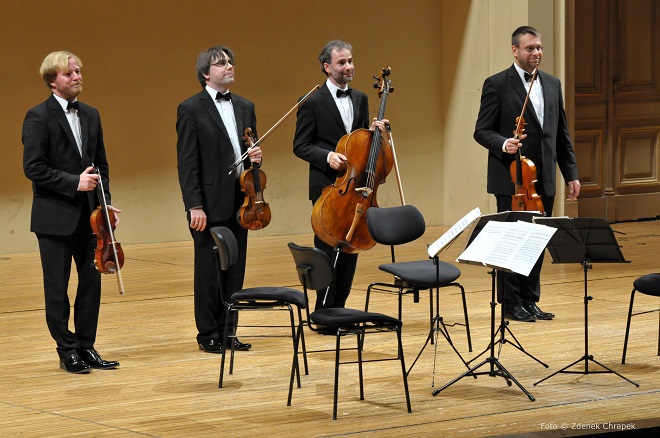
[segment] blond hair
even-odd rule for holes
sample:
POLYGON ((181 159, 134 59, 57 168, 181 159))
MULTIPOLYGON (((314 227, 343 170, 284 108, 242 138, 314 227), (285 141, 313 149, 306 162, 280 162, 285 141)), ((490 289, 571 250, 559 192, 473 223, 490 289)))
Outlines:
POLYGON ((49 54, 44 59, 40 68, 40 73, 48 89, 51 90, 51 84, 56 78, 58 71, 64 72, 68 72, 68 60, 73 57, 78 64, 82 69, 82 61, 74 54, 67 51, 57 51, 49 54))

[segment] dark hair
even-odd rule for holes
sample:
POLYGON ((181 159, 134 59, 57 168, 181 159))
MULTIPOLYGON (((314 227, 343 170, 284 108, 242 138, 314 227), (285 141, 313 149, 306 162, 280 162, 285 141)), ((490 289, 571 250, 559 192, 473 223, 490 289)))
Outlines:
POLYGON ((526 34, 530 34, 536 37, 541 37, 541 34, 534 28, 530 26, 521 26, 514 31, 512 35, 512 45, 518 47, 519 47, 520 37, 526 34))
POLYGON ((197 78, 203 89, 206 84, 206 78, 203 76, 209 74, 210 67, 212 63, 226 60, 225 53, 229 56, 229 60, 235 67, 235 60, 233 52, 228 47, 220 46, 216 46, 209 48, 199 54, 196 64, 197 78))
POLYGON ((321 51, 318 57, 320 62, 321 70, 327 77, 328 75, 325 70, 324 65, 326 63, 330 64, 332 59, 331 55, 332 49, 343 50, 347 50, 352 51, 352 47, 349 43, 339 40, 334 40, 327 43, 321 51))

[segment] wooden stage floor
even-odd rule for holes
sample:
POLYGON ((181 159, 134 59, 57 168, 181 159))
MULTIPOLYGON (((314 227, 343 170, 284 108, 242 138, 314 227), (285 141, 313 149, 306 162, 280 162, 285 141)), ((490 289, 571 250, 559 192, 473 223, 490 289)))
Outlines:
MULTIPOLYGON (((308 436, 432 436, 475 437, 501 435, 542 436, 570 436, 660 425, 660 361, 658 343, 658 299, 638 294, 635 309, 650 312, 633 318, 626 365, 620 363, 632 282, 641 275, 660 271, 660 221, 613 224, 624 254, 631 264, 595 264, 588 273, 589 309, 589 352, 599 362, 639 384, 639 388, 612 373, 584 373, 584 360, 572 367, 579 374, 559 374, 535 386, 538 381, 584 355, 584 276, 580 265, 552 265, 547 255, 542 276, 542 309, 556 313, 555 320, 510 324, 510 329, 527 353, 547 364, 548 369, 507 342, 495 351, 500 362, 536 400, 532 402, 515 384, 509 387, 502 377, 463 378, 433 397, 432 392, 461 374, 466 368, 444 339, 425 349, 409 377, 413 413, 406 412, 400 369, 395 361, 365 364, 365 400, 359 401, 356 365, 341 366, 338 421, 332 421, 333 353, 310 355, 310 375, 302 377, 302 388, 294 390, 292 407, 286 406, 291 353, 290 338, 251 336, 265 332, 248 327, 238 332, 242 340, 253 343, 252 351, 237 353, 234 375, 225 375, 225 388, 217 389, 220 357, 197 350, 192 291, 192 241, 124 246, 126 260, 123 272, 126 294, 119 297, 114 276, 105 276, 97 348, 105 359, 121 361, 119 369, 74 376, 59 370, 55 347, 45 325, 40 265, 37 253, 0 255, 0 389, 0 429, 3 436, 95 437, 308 436)), ((272 285, 300 287, 286 242, 311 245, 312 235, 264 237, 252 232, 245 286, 272 285)), ((464 327, 449 327, 449 332, 462 357, 469 360, 485 349, 490 342, 490 277, 486 268, 460 264, 461 282, 466 288, 474 352, 468 352, 464 327)), ((428 335, 428 293, 423 293, 420 304, 404 298, 403 337, 407 366, 411 364, 428 335)), ((369 282, 390 279, 376 267, 389 258, 389 249, 380 246, 361 254, 349 306, 362 308, 369 282)), ((433 227, 418 241, 399 249, 399 261, 425 259, 426 244, 433 242, 446 228, 433 227)), ((461 321, 460 296, 451 288, 441 290, 441 312, 446 324, 461 321)), ((392 336, 372 336, 365 346, 365 357, 380 357, 393 348, 392 336)), ((242 315, 241 324, 286 323, 285 313, 256 312, 242 315)), ((396 296, 377 292, 370 309, 396 315, 396 296)), ((306 338, 310 349, 334 348, 334 338, 310 333, 306 338)), ((452 263, 463 243, 460 238, 441 258, 452 263)), ((591 362, 588 371, 602 370, 591 362)))

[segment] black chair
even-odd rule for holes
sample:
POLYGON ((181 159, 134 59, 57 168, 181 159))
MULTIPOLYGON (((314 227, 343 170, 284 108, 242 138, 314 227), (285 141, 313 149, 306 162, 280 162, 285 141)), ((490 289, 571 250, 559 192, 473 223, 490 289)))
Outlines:
MULTIPOLYGON (((633 287, 631 295, 628 317, 623 348, 622 360, 621 364, 625 364, 626 355, 631 319, 632 316, 658 311, 659 309, 648 311, 633 313, 633 304, 636 291, 643 294, 657 297, 660 296, 660 273, 652 273, 640 277, 633 282, 633 287)), ((660 356, 660 318, 659 321, 658 355, 660 356)))
POLYGON ((411 242, 422 236, 426 229, 425 221, 420 211, 411 205, 383 208, 368 208, 366 215, 368 229, 372 238, 379 244, 390 246, 391 254, 391 263, 379 265, 379 269, 394 276, 394 283, 373 282, 367 288, 365 310, 368 310, 370 296, 372 289, 388 292, 394 290, 398 295, 398 317, 402 320, 402 297, 407 294, 413 294, 415 302, 419 302, 419 291, 428 289, 430 293, 430 323, 432 331, 439 314, 439 289, 436 295, 436 313, 434 317, 433 290, 450 286, 459 288, 461 292, 464 315, 464 323, 455 323, 466 327, 468 349, 472 351, 471 339, 465 292, 463 286, 455 281, 460 277, 461 273, 457 267, 449 263, 430 259, 418 261, 397 262, 395 255, 395 246, 411 242))
MULTIPOLYGON (((331 332, 336 336, 333 420, 337 420, 337 408, 339 373, 340 364, 358 363, 360 400, 364 400, 363 376, 363 363, 396 360, 400 361, 408 413, 412 412, 408 387, 401 336, 401 328, 402 324, 400 320, 383 314, 345 308, 323 308, 310 313, 308 305, 306 309, 306 320, 301 320, 298 329, 294 349, 297 357, 298 345, 303 333, 303 328, 305 324, 313 331, 331 332), (368 333, 396 332, 398 347, 396 357, 392 357, 364 360, 362 356, 361 339, 368 333), (357 343, 357 361, 340 362, 341 338, 350 335, 356 335, 357 343)), ((298 274, 306 298, 308 298, 308 290, 323 290, 333 281, 334 271, 330 258, 321 250, 311 247, 301 247, 293 243, 288 243, 295 262, 298 274)), ((290 406, 293 388, 293 374, 296 363, 294 359, 289 389, 289 397, 288 404, 290 406)))
MULTIPOLYGON (((301 308, 306 308, 306 296, 298 290, 285 287, 255 287, 237 291, 227 297, 225 293, 225 286, 222 281, 221 271, 225 271, 236 262, 238 254, 238 247, 236 239, 232 231, 225 227, 212 227, 210 231, 215 242, 215 251, 218 261, 218 274, 222 301, 227 308, 227 316, 224 330, 222 355, 219 379, 219 388, 223 387, 223 381, 227 346, 231 344, 231 353, 229 374, 233 374, 235 332, 238 327, 238 315, 241 310, 289 311, 291 335, 294 351, 291 382, 296 375, 299 388, 300 386, 300 373, 296 351, 296 323, 292 306, 297 307, 298 321, 302 320, 301 308), (233 335, 228 324, 233 319, 233 335)), ((303 338, 303 353, 305 374, 308 375, 308 367, 303 338)), ((260 326, 269 328, 286 327, 284 326, 260 326)))

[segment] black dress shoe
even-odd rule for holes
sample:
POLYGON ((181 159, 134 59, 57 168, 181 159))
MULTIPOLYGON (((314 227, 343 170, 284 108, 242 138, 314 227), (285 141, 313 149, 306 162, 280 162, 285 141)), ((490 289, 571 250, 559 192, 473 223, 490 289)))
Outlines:
POLYGON ((70 373, 78 374, 83 373, 90 373, 90 366, 86 363, 75 353, 70 353, 64 357, 60 358, 60 368, 70 373))
POLYGON ((237 338, 233 338, 234 346, 234 350, 237 351, 247 351, 251 348, 251 344, 247 343, 243 343, 237 338))
POLYGON ((523 303, 523 306, 527 312, 534 316, 536 319, 543 320, 552 320, 555 316, 553 313, 545 312, 538 307, 536 303, 532 302, 530 303, 523 303))
POLYGON ((209 339, 202 342, 198 342, 199 349, 208 353, 222 353, 223 349, 222 347, 222 343, 216 339, 209 339))
POLYGON ((521 304, 516 305, 510 305, 505 308, 504 314, 504 318, 515 321, 528 322, 535 322, 536 317, 528 312, 521 304))
POLYGON ((78 352, 79 357, 87 364, 93 368, 98 369, 113 369, 119 366, 119 362, 115 361, 107 361, 102 359, 97 351, 93 348, 87 348, 85 349, 79 349, 78 352))

